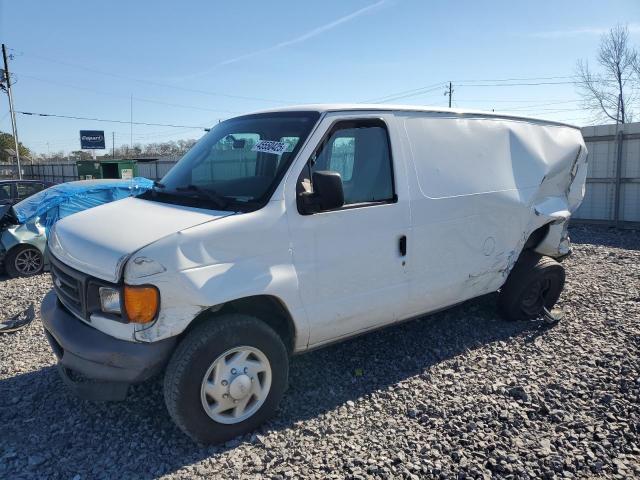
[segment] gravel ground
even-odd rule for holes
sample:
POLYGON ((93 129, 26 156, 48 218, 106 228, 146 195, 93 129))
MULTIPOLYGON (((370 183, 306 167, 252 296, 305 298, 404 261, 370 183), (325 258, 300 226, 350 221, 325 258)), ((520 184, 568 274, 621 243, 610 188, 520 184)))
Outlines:
MULTIPOLYGON (((55 371, 53 357, 43 335, 39 318, 21 332, 0 336, 0 478, 80 478, 301 477, 335 478, 400 477, 627 478, 640 476, 640 232, 577 227, 571 230, 576 252, 565 263, 568 281, 560 303, 566 314, 563 322, 549 329, 535 322, 506 323, 497 318, 491 295, 455 308, 292 359, 290 386, 279 415, 259 431, 216 448, 195 445, 172 425, 162 401, 160 380, 135 387, 126 402, 104 404, 79 401, 65 390, 55 371)), ((51 286, 47 275, 27 280, 0 280, 0 317, 8 316, 40 299, 51 286)))

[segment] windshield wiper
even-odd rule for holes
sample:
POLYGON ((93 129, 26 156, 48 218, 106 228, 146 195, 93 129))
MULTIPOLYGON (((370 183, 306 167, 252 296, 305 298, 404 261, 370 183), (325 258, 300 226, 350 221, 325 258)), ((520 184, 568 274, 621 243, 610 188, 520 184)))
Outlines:
POLYGON ((183 187, 176 187, 175 190, 179 192, 186 191, 194 192, 198 197, 209 200, 220 209, 226 209, 230 202, 229 198, 223 196, 212 190, 207 190, 197 186, 197 185, 190 184, 183 187))
POLYGON ((164 189, 166 188, 166 185, 158 181, 154 181, 153 183, 153 187, 155 188, 164 189))

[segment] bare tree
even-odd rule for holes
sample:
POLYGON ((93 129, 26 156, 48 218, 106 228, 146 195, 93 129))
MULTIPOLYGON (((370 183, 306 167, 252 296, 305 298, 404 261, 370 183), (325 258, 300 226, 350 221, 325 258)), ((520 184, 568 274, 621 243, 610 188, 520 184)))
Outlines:
POLYGON ((632 120, 631 106, 636 99, 633 89, 633 84, 637 82, 638 54, 636 50, 629 45, 629 33, 626 26, 618 25, 602 36, 598 54, 597 61, 601 68, 600 72, 591 71, 587 60, 579 60, 577 65, 578 87, 584 101, 584 107, 594 112, 597 116, 610 119, 618 123, 626 123, 632 120))

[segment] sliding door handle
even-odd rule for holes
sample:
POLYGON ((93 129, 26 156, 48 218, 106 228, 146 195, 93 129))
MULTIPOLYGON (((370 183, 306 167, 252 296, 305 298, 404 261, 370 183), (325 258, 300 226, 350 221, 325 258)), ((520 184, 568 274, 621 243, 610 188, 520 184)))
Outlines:
POLYGON ((402 257, 406 256, 407 250, 407 239, 406 235, 402 235, 399 239, 399 250, 402 257))

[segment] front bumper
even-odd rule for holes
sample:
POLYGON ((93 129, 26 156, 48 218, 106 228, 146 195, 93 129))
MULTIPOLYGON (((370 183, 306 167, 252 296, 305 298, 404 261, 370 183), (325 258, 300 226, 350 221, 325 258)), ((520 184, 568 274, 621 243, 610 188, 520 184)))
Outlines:
POLYGON ((162 370, 169 358, 177 342, 175 337, 152 343, 139 343, 126 341, 114 338, 86 324, 70 313, 60 304, 54 291, 50 291, 45 297, 41 307, 41 315, 46 336, 59 362, 60 371, 64 381, 81 397, 94 400, 116 400, 124 398, 130 384, 144 381, 162 370))

